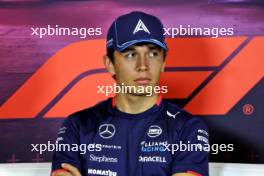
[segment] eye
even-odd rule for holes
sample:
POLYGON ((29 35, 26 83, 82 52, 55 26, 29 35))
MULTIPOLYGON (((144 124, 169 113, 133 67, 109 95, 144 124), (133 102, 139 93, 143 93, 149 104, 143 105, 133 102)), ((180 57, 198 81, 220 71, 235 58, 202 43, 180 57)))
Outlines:
POLYGON ((131 59, 136 57, 136 53, 134 52, 129 52, 125 54, 125 58, 131 59))
POLYGON ((154 58, 152 57, 157 57, 159 54, 159 52, 155 50, 149 52, 149 57, 154 58))

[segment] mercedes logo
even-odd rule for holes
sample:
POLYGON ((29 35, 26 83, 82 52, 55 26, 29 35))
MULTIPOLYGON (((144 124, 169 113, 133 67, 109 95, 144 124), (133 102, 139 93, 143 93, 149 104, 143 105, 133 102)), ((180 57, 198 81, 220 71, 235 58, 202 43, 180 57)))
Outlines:
POLYGON ((112 124, 102 124, 101 126, 100 124, 99 130, 99 134, 102 138, 107 139, 108 139, 114 136, 115 132, 115 126, 112 124))

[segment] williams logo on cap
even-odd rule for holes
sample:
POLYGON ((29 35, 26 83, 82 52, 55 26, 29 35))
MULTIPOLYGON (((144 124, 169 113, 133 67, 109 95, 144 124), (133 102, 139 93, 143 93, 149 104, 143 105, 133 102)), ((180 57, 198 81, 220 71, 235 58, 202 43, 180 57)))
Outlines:
POLYGON ((150 32, 145 25, 141 19, 139 19, 139 20, 136 27, 135 28, 133 32, 133 34, 137 33, 139 31, 144 31, 149 34, 150 34, 150 32))

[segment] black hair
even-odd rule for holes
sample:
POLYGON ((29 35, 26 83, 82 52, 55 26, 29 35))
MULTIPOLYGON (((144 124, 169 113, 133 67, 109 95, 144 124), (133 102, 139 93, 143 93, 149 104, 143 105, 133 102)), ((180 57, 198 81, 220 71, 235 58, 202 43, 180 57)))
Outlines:
POLYGON ((107 55, 110 59, 113 64, 114 62, 114 51, 116 51, 112 48, 108 49, 107 50, 107 55))

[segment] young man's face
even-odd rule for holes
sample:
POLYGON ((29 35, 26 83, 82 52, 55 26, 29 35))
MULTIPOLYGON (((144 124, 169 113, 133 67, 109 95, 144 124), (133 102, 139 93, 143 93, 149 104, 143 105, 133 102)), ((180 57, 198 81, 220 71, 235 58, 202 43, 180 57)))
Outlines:
MULTIPOLYGON (((165 65, 164 58, 164 50, 157 46, 152 44, 146 44, 142 45, 134 45, 129 47, 122 52, 114 51, 114 63, 110 63, 108 70, 114 74, 115 74, 116 81, 118 85, 124 84, 125 85, 134 86, 138 87, 139 86, 157 86, 160 78, 160 74, 164 69, 165 65)), ((143 93, 142 96, 147 93, 143 93)), ((138 94, 134 92, 133 94, 138 94)))

